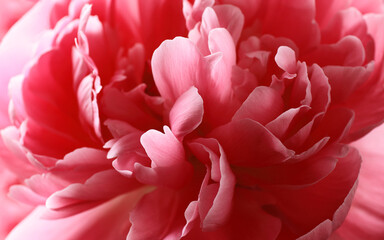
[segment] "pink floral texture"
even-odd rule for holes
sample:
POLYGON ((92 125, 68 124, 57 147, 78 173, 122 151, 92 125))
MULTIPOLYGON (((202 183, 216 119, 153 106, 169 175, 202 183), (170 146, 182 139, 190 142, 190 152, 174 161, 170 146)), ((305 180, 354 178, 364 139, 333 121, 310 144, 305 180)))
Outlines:
POLYGON ((0 41, 7 32, 12 25, 26 12, 33 6, 36 1, 37 0, 12 0, 14 1, 1 0, 0 3, 1 7, 0 12, 0 41))
MULTIPOLYGON (((0 46, 1 118, 1 158, 7 184, 0 191, 9 193, 2 207, 22 205, 15 208, 18 215, 5 216, 3 236, 16 224, 7 239, 304 239, 349 238, 350 234, 381 238, 383 233, 365 228, 351 229, 359 216, 368 223, 383 224, 383 215, 360 212, 366 205, 365 197, 373 193, 366 185, 375 184, 370 165, 381 167, 376 155, 371 159, 365 140, 349 143, 365 135, 384 120, 383 64, 384 26, 381 1, 313 0, 288 1, 274 0, 170 1, 129 1, 41 0, 17 22, 4 38, 0 46), (361 161, 359 149, 363 158, 360 184, 353 200, 358 183, 361 161), (344 224, 336 233, 332 234, 343 222, 352 203, 352 209, 344 224)), ((380 194, 372 199, 372 204, 378 204, 384 196, 380 194)))
POLYGON ((335 239, 366 239, 379 240, 383 238, 384 234, 384 200, 383 202, 384 191, 383 187, 384 181, 384 177, 383 173, 384 167, 384 155, 383 151, 384 143, 384 125, 382 125, 362 139, 351 144, 357 148, 358 148, 363 160, 359 177, 359 184, 350 210, 344 223, 337 231, 335 235, 335 239))
MULTIPOLYGON (((185 21, 182 12, 182 3, 177 1, 120 1, 88 1, 44 0, 39 2, 15 24, 3 39, 0 46, 1 124, 1 168, 14 173, 2 176, 7 179, 1 187, 1 234, 6 236, 22 217, 26 218, 9 234, 8 239, 120 239, 127 235, 130 227, 129 212, 141 196, 152 189, 135 180, 124 177, 114 169, 103 145, 112 135, 108 129, 117 124, 104 120, 121 118, 126 121, 132 120, 148 130, 161 107, 161 98, 155 95, 156 90, 145 86, 154 86, 150 68, 150 58, 155 48, 165 39, 180 35, 186 35, 185 21), (32 207, 16 208, 13 204, 26 204, 32 207)), ((119 126, 118 131, 124 132, 123 128, 119 126)))

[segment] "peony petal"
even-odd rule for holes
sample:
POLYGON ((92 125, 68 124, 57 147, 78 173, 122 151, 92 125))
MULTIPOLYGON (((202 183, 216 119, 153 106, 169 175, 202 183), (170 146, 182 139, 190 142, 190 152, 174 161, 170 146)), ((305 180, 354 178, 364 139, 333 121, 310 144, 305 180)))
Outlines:
POLYGON ((191 40, 196 43, 196 44, 203 55, 209 55, 208 39, 211 31, 219 28, 223 28, 227 30, 230 34, 236 46, 239 39, 243 24, 244 24, 244 18, 242 14, 238 8, 234 6, 228 5, 218 5, 213 8, 209 7, 205 8, 205 9, 201 17, 201 22, 195 28, 190 31, 188 35, 191 40))
POLYGON ((24 185, 17 185, 12 188, 10 193, 13 197, 18 199, 23 202, 39 204, 45 204, 45 200, 54 193, 63 189, 72 183, 82 183, 96 173, 104 171, 110 168, 110 161, 106 157, 106 152, 98 149, 82 148, 67 154, 64 159, 56 161, 56 165, 49 168, 50 171, 42 174, 37 174, 24 181, 24 185))
POLYGON ((238 120, 246 118, 252 119, 264 125, 271 121, 281 114, 284 108, 284 104, 283 100, 281 96, 278 92, 273 89, 268 87, 261 86, 255 88, 242 105, 233 117, 233 120, 238 120))
POLYGON ((0 164, 0 219, 2 220, 0 223, 0 238, 5 239, 8 234, 24 217, 28 215, 31 210, 33 210, 31 206, 23 204, 23 203, 16 201, 12 199, 7 195, 9 191, 9 186, 18 182, 18 176, 7 170, 6 165, 5 167, 1 161, 0 164))
POLYGON ((170 125, 173 133, 177 138, 181 139, 194 130, 199 126, 202 121, 204 112, 203 105, 203 100, 199 94, 197 89, 194 87, 192 87, 178 98, 172 108, 170 112, 170 125))
POLYGON ((131 225, 128 220, 131 211, 143 194, 140 192, 132 192, 121 195, 87 211, 65 218, 53 219, 43 219, 48 210, 41 206, 38 207, 16 227, 12 231, 7 238, 8 240, 25 239, 39 239, 43 240, 64 238, 65 239, 88 239, 92 240, 103 239, 124 239, 127 235, 131 225))
POLYGON ((123 175, 128 177, 132 176, 134 170, 134 166, 137 162, 143 165, 149 165, 150 161, 146 155, 144 149, 140 143, 140 138, 143 133, 139 131, 135 131, 137 132, 130 133, 126 135, 114 142, 110 149, 108 153, 108 158, 117 158, 113 161, 112 165, 115 169, 123 175))
POLYGON ((351 7, 337 13, 332 20, 325 29, 322 29, 322 42, 327 43, 333 43, 337 42, 344 37, 350 35, 358 36, 357 37, 362 40, 364 44, 367 40, 367 35, 366 37, 367 28, 361 12, 355 8, 351 7))
POLYGON ((360 0, 352 0, 352 6, 356 7, 357 8, 363 13, 382 13, 384 9, 383 8, 382 1, 378 0, 366 0, 368 1, 360 0))
POLYGON ((12 26, 12 25, 20 19, 37 1, 31 0, 33 1, 27 0, 19 0, 11 1, 2 0, 0 3, 2 7, 0 11, 0 15, 2 16, 2 20, 0 24, 0 41, 12 26))
POLYGON ((351 1, 345 0, 336 1, 332 0, 324 0, 322 1, 315 1, 316 7, 316 19, 322 29, 325 28, 337 13, 338 12, 346 8, 347 8, 351 1))
POLYGON ((283 2, 279 0, 268 1, 268 6, 266 16, 263 22, 263 32, 279 37, 284 37, 292 39, 303 52, 317 45, 320 41, 320 30, 315 20, 315 1, 307 0, 303 0, 292 2, 283 2))
POLYGON ((318 182, 329 175, 334 169, 337 163, 337 160, 334 156, 325 154, 321 152, 297 163, 289 164, 282 164, 274 166, 261 168, 254 168, 236 167, 236 175, 238 184, 245 186, 257 186, 258 184, 279 185, 295 188, 300 188, 317 183, 318 182))
POLYGON ((231 6, 232 5, 218 5, 213 7, 217 15, 220 26, 228 30, 232 37, 234 41, 235 45, 237 44, 243 29, 244 21, 244 16, 242 12, 241 12, 239 8, 231 6))
POLYGON ((384 16, 379 14, 368 14, 364 16, 368 29, 368 33, 374 38, 375 46, 375 54, 374 58, 376 62, 377 66, 378 64, 378 67, 383 60, 384 52, 384 46, 383 41, 384 43, 384 37, 383 24, 384 16))
POLYGON ((292 74, 296 73, 296 61, 297 63, 295 53, 291 48, 284 46, 280 47, 279 47, 275 56, 275 61, 280 68, 287 72, 292 74))
MULTIPOLYGON (((171 39, 177 36, 186 36, 187 34, 186 23, 183 14, 182 8, 183 1, 165 0, 160 1, 156 0, 150 0, 144 2, 140 0, 134 0, 132 1, 118 1, 111 3, 112 7, 110 10, 113 14, 109 13, 113 19, 112 21, 116 26, 122 39, 128 43, 135 42, 142 42, 146 50, 146 59, 150 59, 153 52, 165 39, 171 39)), ((94 4, 99 4, 100 1, 94 0, 94 4)))
POLYGON ((334 228, 338 227, 344 219, 351 203, 360 167, 361 159, 356 149, 350 148, 349 154, 343 158, 339 158, 335 169, 328 176, 317 183, 304 188, 296 189, 283 188, 278 187, 270 189, 279 201, 276 210, 292 233, 297 234, 296 236, 300 236, 310 231, 326 219, 330 219, 334 228))
POLYGON ((178 37, 173 40, 165 40, 155 51, 152 58, 152 67, 154 79, 157 87, 162 97, 167 101, 174 103, 178 97, 188 90, 191 86, 195 85, 199 78, 199 70, 201 66, 202 58, 195 45, 188 39, 178 37))
POLYGON ((189 180, 192 175, 192 165, 185 159, 185 151, 182 145, 166 125, 164 128, 164 134, 155 130, 150 130, 142 135, 140 141, 151 161, 151 168, 143 166, 139 163, 134 164, 136 178, 141 182, 148 184, 151 184, 163 186, 168 186, 174 188, 178 188, 184 185, 189 180))
POLYGON ((332 234, 333 228, 332 221, 328 219, 321 223, 308 233, 298 238, 297 240, 303 240, 322 239, 328 239, 328 237, 332 234))
POLYGON ((170 190, 166 188, 160 188, 143 197, 141 201, 137 205, 130 215, 130 219, 132 226, 127 236, 127 240, 132 240, 171 239, 178 239, 180 238, 184 221, 182 214, 178 214, 185 206, 185 201, 182 195, 170 190), (151 231, 148 231, 148 226, 151 226, 151 231))
POLYGON ((122 176, 114 170, 104 170, 106 171, 101 171, 95 174, 87 180, 84 184, 78 183, 74 183, 63 189, 54 193, 47 199, 46 204, 46 208, 57 210, 67 207, 71 205, 78 204, 82 202, 88 202, 104 200, 108 200, 126 192, 129 192, 139 188, 141 186, 138 182, 133 179, 129 179, 122 176))
MULTIPOLYGON (((99 114, 97 99, 97 97, 101 90, 99 71, 89 53, 90 51, 87 33, 90 32, 94 35, 103 37, 103 30, 102 23, 95 17, 91 17, 91 5, 86 4, 82 8, 77 35, 75 42, 76 46, 72 50, 72 58, 74 87, 76 90, 77 98, 79 109, 80 120, 83 126, 95 140, 102 139, 101 134, 99 114)), ((98 47, 105 45, 100 43, 96 46, 98 47)))
POLYGON ((293 156, 294 152, 288 149, 269 131, 263 126, 254 120, 248 119, 241 119, 243 120, 234 121, 221 127, 215 129, 210 135, 212 137, 217 139, 227 155, 230 163, 239 166, 260 167, 283 162, 293 156))
POLYGON ((198 0, 194 1, 193 6, 187 1, 183 1, 183 11, 188 29, 191 30, 196 24, 198 22, 201 20, 203 13, 206 9, 208 9, 214 5, 215 1, 213 0, 198 0))
POLYGON ((160 129, 162 125, 159 120, 160 116, 151 108, 152 105, 156 105, 162 110, 161 106, 162 102, 158 97, 151 97, 145 94, 145 90, 146 86, 142 84, 127 92, 124 92, 116 88, 106 86, 103 90, 102 100, 100 106, 103 113, 109 118, 124 121, 132 126, 142 130, 146 130, 149 128, 155 128, 160 129))
POLYGON ((378 240, 384 237, 383 228, 384 230, 384 192, 382 187, 384 183, 384 178, 382 172, 384 168, 383 155, 382 148, 383 150, 384 137, 384 129, 382 125, 360 140, 357 141, 351 144, 357 148, 362 156, 363 160, 359 177, 359 184, 349 212, 345 221, 337 231, 337 234, 343 239, 349 239, 353 240, 362 239, 367 239, 378 240))
POLYGON ((325 137, 330 137, 330 142, 337 142, 343 139, 347 134, 353 122, 354 118, 354 112, 350 109, 339 107, 328 109, 327 113, 317 127, 313 130, 311 138, 312 142, 317 141, 325 137))
POLYGON ((267 195, 258 191, 254 191, 245 189, 237 189, 234 195, 234 200, 233 215, 231 216, 231 220, 225 228, 229 229, 229 234, 232 238, 236 238, 240 232, 242 234, 242 238, 249 240, 259 238, 269 240, 275 239, 280 231, 281 227, 281 220, 265 212, 263 206, 273 203, 274 200, 267 195))
POLYGON ((348 35, 336 43, 332 44, 328 44, 320 45, 317 49, 306 56, 304 56, 305 61, 309 63, 315 63, 321 66, 335 65, 338 66, 361 66, 365 62, 366 58, 366 54, 365 49, 360 39, 355 36, 348 35))
POLYGON ((331 98, 333 103, 337 103, 341 102, 346 99, 359 87, 368 80, 373 71, 373 62, 364 67, 354 67, 332 66, 327 66, 323 68, 324 72, 329 79, 329 82, 331 86, 331 98))
MULTIPOLYGON (((139 129, 133 127, 129 124, 123 121, 117 120, 108 119, 104 121, 104 123, 107 127, 110 132, 114 138, 120 138, 130 133, 135 132, 139 129)), ((104 148, 110 148, 111 146, 111 142, 107 142, 104 146, 104 148)))
POLYGON ((326 111, 331 101, 331 87, 329 83, 327 75, 326 75, 321 67, 315 64, 308 68, 308 74, 311 84, 312 101, 311 106, 313 110, 315 113, 324 112, 326 111))
POLYGON ((232 208, 232 202, 236 181, 228 162, 225 154, 222 148, 215 139, 198 139, 190 144, 194 153, 199 156, 200 154, 200 161, 207 162, 211 162, 211 167, 208 167, 206 176, 201 188, 198 201, 198 206, 201 222, 202 231, 211 231, 216 229, 226 223, 229 219, 232 208), (201 159, 201 155, 204 152, 208 153, 209 159, 201 159), (207 183, 210 177, 214 182, 210 184, 207 183), (208 171, 211 168, 211 172, 208 171))
POLYGON ((77 98, 74 96, 72 83, 67 79, 71 79, 70 60, 64 50, 53 50, 43 54, 30 70, 26 76, 23 83, 23 96, 25 108, 28 115, 28 121, 23 125, 26 131, 23 137, 27 147, 33 152, 40 154, 49 149, 43 145, 45 144, 52 145, 52 140, 55 139, 62 141, 62 145, 56 143, 52 148, 52 152, 45 154, 57 157, 61 157, 66 153, 76 148, 76 146, 82 146, 86 143, 93 145, 90 141, 90 136, 86 134, 77 117, 77 103, 73 100, 77 98), (38 136, 42 136, 43 130, 46 134, 39 140, 38 136), (61 61, 61 65, 54 64, 61 61))
MULTIPOLYGON (((52 1, 40 1, 35 4, 33 8, 18 21, 2 40, 0 46, 0 73, 1 71, 0 82, 1 86, 7 86, 11 78, 21 73, 26 65, 33 57, 35 53, 35 48, 42 34, 48 29, 50 29, 50 15, 54 12, 53 8, 54 4, 52 1), (20 35, 22 32, 22 38, 20 35)), ((9 120, 7 116, 8 101, 7 96, 7 87, 2 87, 0 91, 0 123, 4 124, 0 126, 2 129, 9 120)), ((51 46, 45 46, 48 48, 51 46)))
POLYGON ((8 112, 11 122, 17 127, 19 127, 26 117, 26 113, 24 104, 23 100, 23 96, 22 92, 24 76, 22 75, 17 75, 11 79, 8 86, 9 90, 10 101, 9 106, 8 112))
POLYGON ((275 119, 268 123, 265 127, 272 133, 277 137, 281 139, 285 137, 293 124, 292 123, 297 119, 304 114, 305 114, 310 110, 310 106, 301 106, 297 108, 291 108, 284 112, 279 116, 275 119))
POLYGON ((213 82, 213 86, 220 86, 220 90, 210 93, 216 95, 216 104, 226 103, 227 101, 231 100, 232 92, 231 78, 232 72, 232 67, 235 66, 236 60, 236 54, 235 45, 233 39, 227 30, 222 28, 210 30, 208 37, 208 44, 211 54, 220 53, 222 54, 222 58, 217 62, 211 74, 213 82))
POLYGON ((20 134, 17 128, 10 126, 0 131, 1 138, 0 141, 0 162, 6 166, 8 170, 9 170, 16 174, 21 178, 27 178, 39 172, 31 163, 27 157, 25 150, 22 146, 20 142, 20 134))
POLYGON ((274 204, 274 199, 266 194, 259 191, 255 191, 242 188, 237 188, 234 195, 233 210, 228 223, 215 231, 211 232, 203 231, 198 227, 196 227, 184 238, 188 240, 201 239, 205 240, 218 239, 228 240, 240 238, 245 240, 260 239, 273 240, 277 238, 281 228, 281 223, 280 219, 269 214, 263 209, 264 205, 274 204))

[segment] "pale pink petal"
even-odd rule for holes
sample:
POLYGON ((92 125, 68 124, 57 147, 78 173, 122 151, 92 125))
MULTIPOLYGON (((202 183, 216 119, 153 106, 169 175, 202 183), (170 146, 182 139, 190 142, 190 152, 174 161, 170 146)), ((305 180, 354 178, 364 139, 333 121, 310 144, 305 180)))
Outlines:
POLYGON ((24 77, 23 75, 17 75, 11 79, 8 86, 9 90, 9 95, 10 99, 8 112, 10 120, 15 126, 19 127, 20 125, 26 117, 26 113, 23 98, 22 90, 24 77))
POLYGON ((201 222, 202 231, 210 231, 215 230, 224 224, 229 220, 232 208, 232 201, 236 182, 235 177, 230 167, 225 154, 219 143, 214 139, 199 139, 190 144, 195 154, 199 151, 198 155, 208 153, 209 159, 199 159, 200 161, 207 162, 211 162, 211 166, 207 168, 207 175, 204 179, 211 178, 213 182, 208 185, 208 181, 203 182, 199 196, 198 205, 201 222))
POLYGON ((242 14, 238 8, 234 6, 228 5, 218 5, 213 8, 209 7, 205 9, 201 18, 201 23, 197 24, 195 28, 190 31, 188 35, 190 39, 196 43, 200 50, 203 55, 209 55, 208 42, 208 37, 211 31, 217 28, 225 28, 230 34, 236 46, 239 39, 240 35, 244 22, 244 18, 242 14))
POLYGON ((27 178, 40 171, 35 169, 33 165, 29 160, 26 155, 25 149, 22 146, 20 142, 20 134, 16 128, 11 126, 1 130, 0 135, 1 133, 0 146, 0 160, 5 167, 9 170, 14 173, 21 178, 27 178))
POLYGON ((232 67, 235 66, 236 60, 236 56, 235 45, 233 39, 227 30, 222 28, 214 29, 209 32, 208 39, 208 44, 211 54, 220 53, 222 54, 222 58, 220 58, 213 68, 211 74, 213 82, 211 87, 217 88, 217 91, 212 91, 212 89, 210 94, 215 95, 216 101, 215 105, 225 103, 230 101, 232 97, 231 79, 232 71, 232 67), (220 86, 220 88, 217 87, 220 86))
POLYGON ((5 239, 7 235, 12 229, 15 226, 26 216, 27 216, 32 209, 32 207, 19 202, 12 200, 8 195, 9 186, 18 182, 17 176, 6 169, 4 165, 0 162, 0 206, 0 220, 1 218, 0 227, 0 238, 5 239))
POLYGON ((352 6, 356 7, 357 8, 363 13, 383 13, 384 7, 381 0, 352 0, 352 6))
POLYGON ((100 201, 102 200, 106 201, 126 192, 129 192, 139 188, 141 185, 137 181, 133 179, 129 179, 124 177, 117 172, 113 170, 104 170, 106 171, 101 171, 95 174, 87 180, 84 184, 80 183, 74 183, 63 189, 54 193, 47 199, 46 204, 47 208, 58 210, 66 207, 84 202, 100 201))
POLYGON ((189 39, 193 41, 199 49, 202 54, 206 56, 210 54, 210 52, 208 46, 208 36, 210 31, 216 28, 220 28, 220 24, 216 13, 211 7, 207 7, 204 11, 202 16, 201 23, 197 24, 195 28, 190 31, 188 35, 189 39))
POLYGON ((363 159, 359 177, 359 182, 353 202, 350 210, 345 221, 337 231, 337 234, 343 239, 349 239, 353 240, 362 239, 367 239, 378 240, 384 237, 383 228, 384 230, 384 193, 383 189, 384 179, 382 172, 384 168, 383 153, 384 134, 382 125, 360 140, 356 141, 352 145, 358 149, 363 159))
MULTIPOLYGON (((120 138, 130 133, 135 132, 138 130, 129 124, 123 121, 117 120, 108 119, 104 121, 104 125, 106 125, 108 129, 114 138, 120 138)), ((104 146, 104 148, 110 148, 112 143, 113 142, 107 142, 104 146)))
POLYGON ((221 3, 226 4, 234 5, 240 8, 245 17, 245 22, 248 23, 253 22, 250 20, 253 20, 257 12, 260 11, 260 8, 263 4, 263 0, 220 0, 221 3))
POLYGON ((152 70, 156 85, 162 97, 167 101, 174 103, 178 97, 199 81, 199 73, 202 62, 202 57, 195 45, 188 39, 178 37, 173 40, 167 40, 162 43, 159 48, 157 48, 152 57, 152 70))
POLYGON ((150 160, 146 155, 144 149, 140 143, 140 138, 143 133, 139 131, 135 131, 128 134, 122 137, 115 142, 106 144, 112 144, 108 153, 108 158, 117 158, 112 162, 112 166, 119 172, 125 176, 131 177, 134 170, 134 166, 137 162, 143 165, 150 165, 150 160))
POLYGON ((31 206, 43 205, 45 202, 46 198, 36 193, 26 186, 20 185, 15 185, 10 188, 9 193, 9 197, 13 199, 14 201, 31 206))
MULTIPOLYGON (((91 5, 86 5, 82 8, 81 17, 80 15, 77 37, 75 41, 76 45, 72 51, 72 60, 74 75, 73 74, 74 87, 76 90, 77 98, 79 109, 80 120, 83 126, 96 141, 101 138, 101 134, 99 112, 97 101, 97 97, 101 90, 101 86, 99 72, 93 60, 89 55, 89 43, 87 34, 89 31, 93 35, 101 35, 103 38, 103 28, 101 22, 96 17, 90 16, 91 12, 91 5)), ((99 42, 98 47, 105 45, 99 42)))
POLYGON ((203 13, 208 8, 213 6, 215 2, 214 0, 198 0, 194 1, 193 6, 186 0, 183 0, 183 13, 185 17, 186 21, 186 24, 189 30, 193 28, 196 24, 198 22, 201 20, 203 13))
POLYGON ((170 112, 169 117, 170 124, 173 134, 177 137, 181 139, 194 130, 199 126, 202 121, 204 112, 203 105, 203 100, 199 94, 197 88, 193 87, 187 91, 177 99, 170 112))
POLYGON ((12 1, 2 0, 0 3, 2 7, 0 11, 0 15, 2 16, 2 20, 0 24, 0 42, 3 37, 12 26, 12 25, 20 19, 37 1, 31 0, 16 0, 12 1))
POLYGON ((289 47, 281 46, 283 47, 279 47, 275 56, 275 60, 278 66, 285 71, 292 74, 296 73, 296 68, 297 68, 295 52, 290 48, 289 47))
MULTIPOLYGON (((28 61, 30 61, 34 55, 35 47, 40 39, 41 34, 50 28, 50 16, 54 3, 51 1, 39 1, 34 7, 17 22, 2 40, 0 46, 0 73, 1 71, 0 82, 1 86, 7 86, 11 78, 21 73, 28 61)), ((3 123, 9 122, 7 115, 8 101, 7 96, 8 96, 6 87, 0 87, 0 123, 5 122, 3 123)), ((4 127, 5 125, 0 126, 0 127, 4 127)))
POLYGON ((127 235, 131 225, 129 218, 131 211, 143 194, 141 191, 124 194, 110 200, 98 206, 91 209, 69 217, 56 219, 45 219, 44 216, 48 211, 43 207, 38 207, 15 228, 6 239, 12 240, 21 239, 39 239, 43 240, 54 239, 88 239, 92 240, 103 239, 125 239, 127 235))
POLYGON ((110 168, 110 161, 106 157, 106 152, 98 149, 82 148, 67 154, 62 160, 58 160, 55 165, 49 168, 50 171, 42 174, 37 174, 25 180, 23 185, 16 185, 11 188, 10 195, 14 198, 22 202, 38 204, 44 204, 46 199, 54 193, 63 189, 72 183, 82 183, 96 173, 110 168))
POLYGON ((226 29, 230 32, 236 46, 241 35, 242 30, 244 23, 244 16, 242 12, 241 12, 239 8, 231 6, 232 5, 218 5, 213 8, 217 14, 220 25, 222 27, 226 29))
POLYGON ((151 161, 151 167, 146 167, 137 162, 134 166, 136 178, 141 182, 149 184, 178 188, 184 185, 189 180, 192 175, 192 165, 186 160, 185 153, 182 143, 178 140, 166 125, 164 128, 164 134, 155 130, 150 130, 142 135, 140 141, 151 161))

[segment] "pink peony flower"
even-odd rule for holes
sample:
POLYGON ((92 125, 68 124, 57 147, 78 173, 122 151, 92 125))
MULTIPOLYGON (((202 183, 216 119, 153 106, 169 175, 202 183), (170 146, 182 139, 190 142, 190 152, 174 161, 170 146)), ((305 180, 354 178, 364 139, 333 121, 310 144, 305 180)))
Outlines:
MULTIPOLYGON (((7 239, 285 239, 349 239, 353 236, 381 239, 384 233, 379 230, 384 220, 378 211, 370 212, 367 198, 377 193, 376 189, 382 170, 378 157, 382 155, 378 147, 369 147, 373 134, 355 142, 384 121, 383 36, 383 1, 346 1, 216 0, 176 1, 172 0, 152 1, 125 0, 107 1, 77 0, 41 0, 8 31, 0 45, 0 85, 1 169, 4 173, 0 199, 7 211, 0 229, 7 239), (364 221, 363 228, 355 228, 356 221, 364 221)), ((381 209, 382 191, 370 202, 381 209)))

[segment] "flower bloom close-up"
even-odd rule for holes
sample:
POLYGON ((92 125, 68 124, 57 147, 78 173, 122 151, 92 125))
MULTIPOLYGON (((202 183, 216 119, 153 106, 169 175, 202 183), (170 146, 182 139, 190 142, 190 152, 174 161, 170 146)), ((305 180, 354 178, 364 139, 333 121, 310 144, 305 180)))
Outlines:
POLYGON ((8 4, 0 19, 0 239, 15 240, 86 239, 171 240, 294 239, 323 240, 384 239, 384 125, 380 126, 384 121, 384 2, 380 0, 60 0, 23 0, 8 4))

